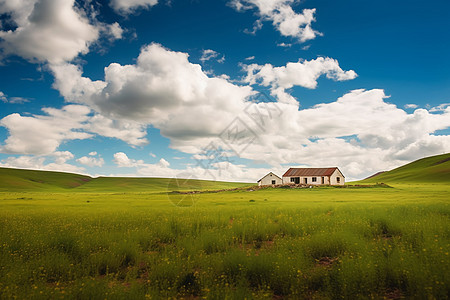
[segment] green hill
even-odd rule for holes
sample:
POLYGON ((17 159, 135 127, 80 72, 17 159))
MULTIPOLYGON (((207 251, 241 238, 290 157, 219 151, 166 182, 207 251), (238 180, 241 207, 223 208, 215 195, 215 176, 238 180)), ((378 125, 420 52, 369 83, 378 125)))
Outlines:
POLYGON ((6 168, 0 168, 0 192, 38 191, 49 192, 59 192, 63 191, 78 192, 158 192, 196 190, 210 190, 227 189, 239 187, 248 186, 248 183, 223 182, 191 179, 182 179, 178 180, 169 178, 162 178, 102 177, 94 178, 77 174, 58 172, 16 169, 6 168))
POLYGON ((59 172, 42 171, 6 168, 0 168, 0 191, 58 191, 68 189, 72 189, 82 185, 92 180, 91 177, 75 174, 59 172))
POLYGON ((117 177, 98 177, 82 186, 76 188, 74 191, 83 192, 167 192, 176 191, 199 190, 207 190, 228 189, 250 185, 247 183, 238 183, 213 181, 190 179, 157 178, 139 178, 117 177))
POLYGON ((382 172, 359 182, 361 183, 374 183, 376 182, 393 183, 450 183, 450 153, 446 154, 423 158, 387 172, 382 172))

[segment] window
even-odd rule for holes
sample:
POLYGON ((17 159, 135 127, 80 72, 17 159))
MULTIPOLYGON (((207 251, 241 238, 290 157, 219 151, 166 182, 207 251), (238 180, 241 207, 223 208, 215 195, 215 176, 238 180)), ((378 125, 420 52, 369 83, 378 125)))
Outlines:
POLYGON ((274 180, 272 180, 272 184, 275 185, 276 183, 276 181, 274 180))
POLYGON ((290 182, 295 182, 295 178, 293 177, 291 177, 290 180, 290 182))
POLYGON ((336 177, 337 184, 338 183, 340 183, 340 177, 336 177))
POLYGON ((312 177, 312 182, 317 182, 317 177, 312 177))

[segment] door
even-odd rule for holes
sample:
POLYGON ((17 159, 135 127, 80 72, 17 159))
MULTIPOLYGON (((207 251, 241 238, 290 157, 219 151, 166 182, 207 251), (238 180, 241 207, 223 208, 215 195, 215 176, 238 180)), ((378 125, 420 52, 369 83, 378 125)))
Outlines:
POLYGON ((300 182, 300 178, 299 177, 295 177, 295 184, 299 184, 300 182))
POLYGON ((307 178, 304 178, 304 183, 307 184, 308 184, 308 182, 307 178))

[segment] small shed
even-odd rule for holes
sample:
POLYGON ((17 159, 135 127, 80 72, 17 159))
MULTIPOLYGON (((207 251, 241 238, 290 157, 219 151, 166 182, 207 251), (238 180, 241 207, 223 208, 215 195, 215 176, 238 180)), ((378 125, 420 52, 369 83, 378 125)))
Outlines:
POLYGON ((257 181, 259 186, 273 185, 277 185, 282 184, 282 178, 271 172, 270 172, 263 177, 257 181))

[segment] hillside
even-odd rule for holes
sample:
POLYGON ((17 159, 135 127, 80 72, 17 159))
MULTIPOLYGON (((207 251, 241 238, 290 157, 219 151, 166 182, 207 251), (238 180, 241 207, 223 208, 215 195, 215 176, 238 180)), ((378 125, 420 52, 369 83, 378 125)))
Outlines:
POLYGON ((392 183, 396 182, 401 183, 430 183, 434 182, 439 183, 450 183, 450 153, 446 154, 423 158, 387 172, 381 172, 359 182, 364 183, 373 183, 377 182, 392 183))
POLYGON ((65 191, 76 192, 161 192, 185 190, 206 190, 225 189, 246 186, 250 184, 246 183, 222 182, 217 181, 197 180, 192 179, 186 180, 177 180, 169 178, 138 178, 126 177, 122 178, 116 177, 102 177, 94 178, 87 176, 77 174, 58 172, 4 168, 0 168, 0 192, 17 192, 26 191, 61 192, 65 191))
POLYGON ((58 172, 31 170, 4 168, 0 168, 0 191, 58 191, 68 189, 72 189, 82 185, 92 180, 93 178, 77 174, 58 172))
POLYGON ((142 178, 100 177, 94 179, 87 183, 73 190, 76 192, 158 192, 184 191, 191 190, 211 190, 233 188, 250 185, 247 183, 223 182, 191 179, 182 179, 178 180, 171 178, 142 178))

